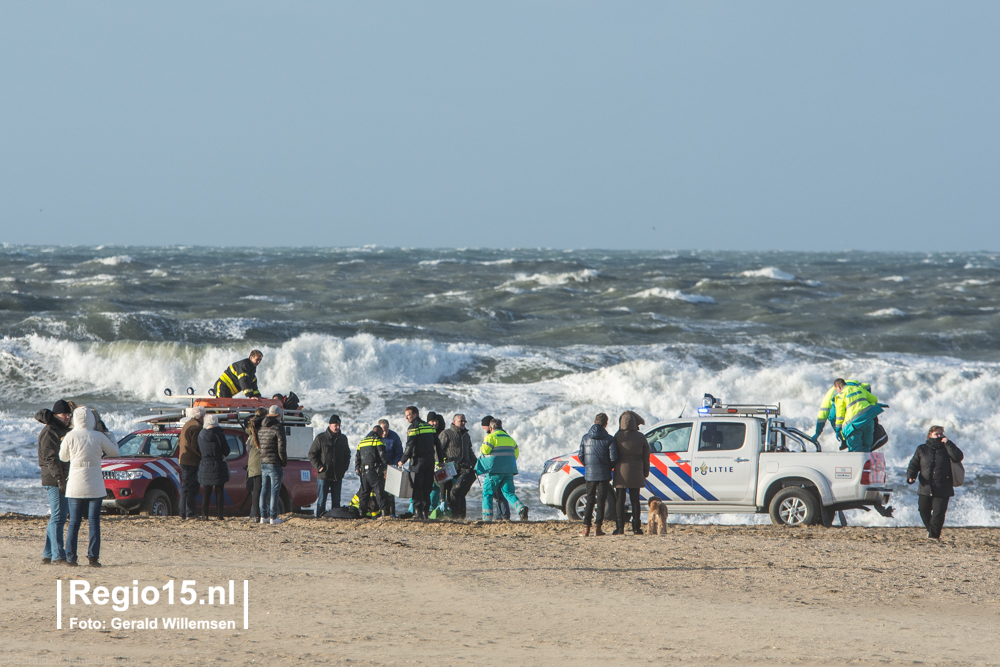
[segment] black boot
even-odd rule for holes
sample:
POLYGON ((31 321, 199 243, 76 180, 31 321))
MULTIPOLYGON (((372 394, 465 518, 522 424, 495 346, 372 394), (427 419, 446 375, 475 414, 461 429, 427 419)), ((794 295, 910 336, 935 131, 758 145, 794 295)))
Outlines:
POLYGON ((90 567, 102 567, 102 566, 97 557, 88 557, 90 567))

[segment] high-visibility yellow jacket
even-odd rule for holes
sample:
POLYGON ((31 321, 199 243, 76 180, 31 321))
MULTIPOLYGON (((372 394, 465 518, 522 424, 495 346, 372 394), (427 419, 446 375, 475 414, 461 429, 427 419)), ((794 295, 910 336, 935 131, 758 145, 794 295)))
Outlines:
POLYGON ((835 427, 839 432, 845 424, 849 423, 870 407, 878 403, 877 397, 870 393, 861 383, 852 380, 847 382, 843 391, 838 394, 835 400, 836 412, 835 427))
POLYGON ((481 456, 477 462, 476 473, 513 474, 518 474, 516 460, 519 456, 519 449, 517 444, 511 436, 501 429, 497 429, 487 435, 481 447, 481 456))
POLYGON ((831 387, 822 400, 817 417, 817 424, 819 425, 825 423, 830 417, 832 411, 835 415, 834 404, 837 394, 837 390, 835 386, 831 386, 831 387))

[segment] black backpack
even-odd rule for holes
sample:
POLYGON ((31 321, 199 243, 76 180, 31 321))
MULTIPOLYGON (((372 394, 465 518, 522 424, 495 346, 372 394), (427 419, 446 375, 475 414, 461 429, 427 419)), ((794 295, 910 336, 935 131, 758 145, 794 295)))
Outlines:
POLYGON ((887 444, 888 440, 888 436, 883 426, 879 422, 877 417, 873 420, 874 426, 873 444, 871 450, 874 451, 887 444))

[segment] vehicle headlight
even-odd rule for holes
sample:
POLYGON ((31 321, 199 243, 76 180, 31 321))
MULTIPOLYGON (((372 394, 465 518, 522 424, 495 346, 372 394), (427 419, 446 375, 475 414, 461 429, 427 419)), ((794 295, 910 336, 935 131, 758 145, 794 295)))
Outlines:
POLYGON ((546 461, 543 468, 542 474, 546 474, 550 472, 554 472, 566 465, 566 461, 561 459, 551 459, 546 461))
POLYGON ((143 477, 143 471, 139 469, 132 469, 134 470, 116 471, 111 471, 106 473, 106 477, 110 477, 112 479, 124 481, 139 479, 143 477))

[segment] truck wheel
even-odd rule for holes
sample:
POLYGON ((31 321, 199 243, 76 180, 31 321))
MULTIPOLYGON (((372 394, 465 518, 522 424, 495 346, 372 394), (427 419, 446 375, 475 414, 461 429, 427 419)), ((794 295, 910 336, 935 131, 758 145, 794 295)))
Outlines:
MULTIPOLYGON (((585 484, 581 484, 571 492, 566 502, 565 513, 570 520, 582 521, 584 517, 586 509, 586 488, 585 484)), ((616 514, 614 495, 610 493, 606 499, 605 514, 605 521, 609 520, 613 521, 616 514)))
POLYGON ((586 489, 585 484, 581 484, 568 495, 564 510, 569 520, 582 521, 585 512, 586 498, 586 489))
POLYGON ((771 501, 769 511, 772 522, 776 525, 800 526, 809 525, 815 522, 817 515, 816 500, 812 493, 801 487, 788 487, 777 493, 771 501))
POLYGON ((169 498, 165 492, 161 490, 155 489, 148 492, 144 497, 141 508, 141 514, 148 516, 167 516, 171 515, 171 503, 169 498))

